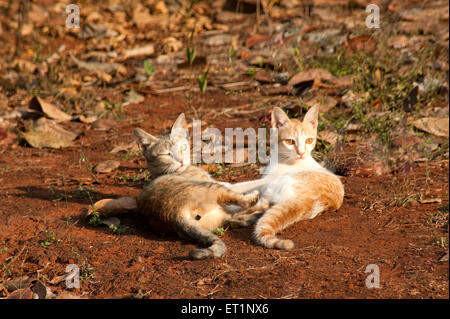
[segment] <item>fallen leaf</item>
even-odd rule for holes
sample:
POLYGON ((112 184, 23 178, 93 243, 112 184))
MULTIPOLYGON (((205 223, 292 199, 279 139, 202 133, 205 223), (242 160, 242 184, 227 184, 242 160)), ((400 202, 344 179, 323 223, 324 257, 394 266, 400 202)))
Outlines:
POLYGON ((30 131, 24 132, 20 132, 19 134, 24 137, 27 142, 33 147, 38 148, 42 148, 46 147, 59 149, 58 148, 68 147, 73 145, 72 141, 76 139, 78 135, 70 131, 66 130, 56 123, 52 123, 52 121, 43 117, 34 123, 33 127, 30 131))
POLYGON ((376 43, 372 36, 367 36, 363 35, 361 36, 357 36, 353 38, 349 39, 347 39, 347 43, 344 43, 343 46, 348 48, 353 52, 359 52, 364 51, 368 53, 371 53, 375 51, 376 47, 376 43))
POLYGON ((392 38, 389 38, 387 42, 388 44, 389 45, 395 49, 401 49, 407 47, 409 43, 409 38, 404 35, 400 35, 392 38))
POLYGON ((114 37, 118 35, 118 32, 110 29, 108 28, 104 25, 98 25, 91 23, 83 23, 82 28, 81 26, 81 31, 77 33, 77 37, 80 39, 84 40, 89 39, 99 39, 111 37, 114 37))
POLYGON ((138 104, 144 101, 145 98, 144 97, 133 90, 130 90, 124 100, 124 101, 123 105, 125 106, 131 104, 138 104))
POLYGON ((272 83, 273 81, 271 74, 269 72, 264 70, 260 70, 254 74, 253 78, 259 82, 264 83, 272 83))
POLYGON ((57 149, 71 146, 74 144, 70 141, 62 140, 56 137, 50 133, 28 131, 30 132, 22 132, 20 133, 24 138, 32 147, 39 148, 53 148, 57 149))
POLYGON ((256 44, 270 40, 270 37, 263 35, 255 35, 250 37, 245 40, 245 46, 246 48, 250 48, 256 45, 256 44))
POLYGON ((125 50, 122 57, 121 56, 120 60, 125 60, 131 58, 143 56, 148 56, 152 55, 155 51, 154 46, 153 44, 147 44, 147 45, 130 49, 125 50))
POLYGON ((110 160, 108 160, 97 164, 93 169, 94 172, 97 173, 109 173, 117 169, 120 165, 121 164, 120 161, 110 160))
POLYGON ((33 291, 28 287, 26 288, 16 290, 6 297, 6 299, 33 299, 33 291))
POLYGON ((126 74, 126 68, 122 65, 118 63, 108 63, 88 62, 82 61, 78 59, 71 54, 70 55, 71 57, 78 67, 84 69, 91 71, 99 71, 104 72, 110 74, 116 73, 117 72, 121 74, 126 74))
POLYGON ((99 118, 95 115, 81 115, 80 114, 79 119, 82 123, 89 124, 90 124, 96 121, 99 118))
POLYGON ((12 63, 12 65, 13 67, 19 69, 17 70, 23 71, 29 73, 34 73, 37 69, 37 65, 29 61, 22 59, 15 59, 12 63))
POLYGON ((296 74, 289 80, 288 85, 290 87, 294 87, 294 86, 305 82, 312 81, 317 80, 315 79, 324 80, 331 80, 334 78, 332 74, 328 71, 323 69, 319 69, 315 68, 317 69, 309 69, 305 71, 300 72, 296 74))
POLYGON ((203 41, 204 45, 209 46, 219 46, 230 45, 236 37, 235 35, 225 34, 217 34, 219 35, 214 35, 207 38, 203 41))
POLYGON ((63 291, 54 298, 57 299, 86 299, 82 297, 69 292, 63 291))
POLYGON ((336 77, 330 80, 334 86, 341 88, 342 87, 349 87, 353 86, 353 82, 354 76, 352 75, 346 75, 348 76, 336 77))
POLYGON ((129 144, 122 144, 115 147, 109 152, 113 154, 120 152, 136 151, 135 152, 139 151, 139 147, 135 140, 129 144))
POLYGON ((50 284, 53 285, 57 285, 62 282, 65 281, 68 276, 72 274, 69 273, 65 273, 65 274, 58 276, 53 277, 53 279, 47 282, 50 284))
POLYGON ((18 289, 22 289, 26 287, 30 284, 32 280, 29 276, 25 275, 23 276, 17 277, 4 283, 3 285, 7 290, 11 292, 16 290, 18 289))
POLYGON ((406 150, 414 146, 419 143, 423 142, 423 139, 413 134, 408 134, 410 135, 403 135, 396 137, 392 139, 392 146, 401 148, 405 150, 406 150))
POLYGON ((432 198, 428 199, 425 199, 419 200, 418 199, 419 203, 424 204, 436 203, 440 203, 442 202, 441 198, 432 198))
POLYGON ((116 122, 114 120, 110 119, 99 119, 92 123, 92 128, 94 128, 96 130, 108 130, 115 126, 116 124, 116 122))
POLYGON ((318 138, 318 139, 326 142, 332 145, 335 145, 338 139, 339 135, 334 132, 327 130, 323 130, 319 133, 318 138))
POLYGON ((311 107, 317 104, 319 105, 319 111, 323 113, 329 111, 334 108, 337 104, 337 100, 330 96, 326 95, 327 96, 319 97, 315 97, 306 103, 309 107, 311 107))
POLYGON ((440 262, 448 262, 449 260, 449 253, 446 254, 439 259, 440 262))
POLYGON ((70 121, 73 117, 62 111, 57 107, 50 103, 38 97, 33 97, 29 104, 29 108, 36 111, 44 113, 48 117, 53 119, 57 122, 63 122, 70 121))
POLYGON ((413 121, 412 124, 415 127, 428 133, 438 136, 445 137, 449 138, 449 118, 439 118, 427 117, 429 118, 424 118, 413 121))

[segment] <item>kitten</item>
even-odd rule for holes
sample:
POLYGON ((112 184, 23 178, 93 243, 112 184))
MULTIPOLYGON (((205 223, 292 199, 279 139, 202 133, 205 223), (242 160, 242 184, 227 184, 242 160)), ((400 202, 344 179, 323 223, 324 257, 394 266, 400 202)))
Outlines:
POLYGON ((95 203, 90 212, 96 211, 102 216, 110 216, 125 211, 138 213, 147 217, 150 227, 155 231, 159 232, 169 230, 175 231, 182 237, 190 239, 207 246, 207 248, 192 249, 189 256, 194 259, 200 259, 220 257, 226 252, 226 247, 222 240, 211 232, 228 225, 233 227, 242 226, 247 226, 255 222, 263 205, 253 205, 259 200, 259 191, 253 191, 248 194, 237 193, 214 181, 206 171, 190 164, 189 141, 184 114, 181 114, 175 122, 170 133, 157 138, 138 128, 133 130, 147 163, 151 176, 155 178, 141 193, 137 198, 127 197, 95 203), (243 208, 240 212, 233 214, 226 211, 224 207, 230 204, 237 205, 243 208))
POLYGON ((272 112, 271 119, 271 126, 278 129, 278 164, 270 163, 264 171, 261 179, 254 181, 235 184, 230 187, 234 191, 243 192, 256 189, 261 191, 261 199, 269 202, 270 206, 256 224, 254 235, 257 243, 268 248, 289 249, 294 248, 294 243, 290 240, 284 240, 276 237, 277 233, 295 222, 307 219, 311 219, 327 209, 339 209, 343 202, 344 188, 339 178, 316 162, 311 155, 316 144, 319 107, 314 105, 306 114, 303 120, 290 119, 282 109, 275 107, 272 112))

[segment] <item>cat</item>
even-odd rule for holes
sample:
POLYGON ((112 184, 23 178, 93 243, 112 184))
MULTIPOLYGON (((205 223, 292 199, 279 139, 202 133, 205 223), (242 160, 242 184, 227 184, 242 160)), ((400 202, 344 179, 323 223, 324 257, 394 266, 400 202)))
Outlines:
POLYGON ((268 248, 289 249, 294 248, 294 243, 290 240, 279 239, 276 234, 290 225, 301 220, 311 219, 327 209, 336 210, 340 208, 343 202, 344 194, 344 188, 339 178, 316 162, 311 155, 316 144, 319 108, 316 104, 305 115, 303 121, 292 119, 278 106, 273 109, 271 115, 271 127, 278 129, 278 149, 277 164, 272 160, 263 172, 262 177, 258 180, 234 184, 229 188, 238 192, 245 192, 257 189, 261 192, 261 200, 268 201, 270 206, 256 223, 254 233, 256 243, 268 248))
POLYGON ((149 185, 145 187, 138 197, 127 197, 116 199, 108 199, 97 202, 91 208, 88 214, 96 212, 102 217, 127 212, 134 212, 147 217, 149 225, 153 230, 158 232, 175 231, 181 237, 193 240, 209 247, 199 248, 191 250, 189 254, 192 259, 214 258, 223 256, 226 251, 226 247, 222 240, 212 232, 219 228, 227 226, 236 227, 244 227, 254 223, 261 214, 260 210, 268 207, 263 204, 255 205, 259 198, 259 191, 255 190, 247 194, 243 194, 232 191, 214 180, 205 170, 190 164, 189 137, 184 113, 180 115, 173 125, 170 133, 159 137, 155 137, 141 129, 135 127, 134 132, 141 150, 146 160, 148 168, 153 179, 149 185), (235 213, 226 212, 225 205, 239 205, 242 209, 235 213))

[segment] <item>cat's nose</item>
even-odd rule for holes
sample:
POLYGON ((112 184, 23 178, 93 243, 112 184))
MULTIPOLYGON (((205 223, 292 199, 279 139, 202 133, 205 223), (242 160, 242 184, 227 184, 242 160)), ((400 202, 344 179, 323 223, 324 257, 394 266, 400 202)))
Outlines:
POLYGON ((299 158, 303 158, 303 155, 306 153, 302 152, 298 152, 298 154, 299 158))

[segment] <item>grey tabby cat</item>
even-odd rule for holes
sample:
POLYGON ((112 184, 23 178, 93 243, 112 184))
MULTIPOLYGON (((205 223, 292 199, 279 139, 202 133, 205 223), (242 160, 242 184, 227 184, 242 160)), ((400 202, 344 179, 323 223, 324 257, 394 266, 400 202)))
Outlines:
POLYGON ((254 223, 266 207, 262 204, 255 205, 259 198, 259 191, 253 191, 247 194, 243 194, 232 191, 214 180, 206 171, 190 164, 189 137, 186 128, 185 115, 181 114, 174 123, 170 133, 158 138, 138 128, 133 130, 147 163, 151 176, 155 178, 142 192, 137 198, 129 197, 102 200, 94 204, 90 209, 89 214, 96 212, 103 216, 109 216, 126 212, 134 212, 146 216, 152 229, 157 232, 171 230, 185 237, 208 247, 190 250, 190 257, 194 259, 201 259, 219 257, 223 256, 226 251, 226 247, 222 240, 212 232, 223 226, 244 227, 254 223), (239 205, 242 209, 238 212, 233 213, 226 210, 226 205, 239 205))

